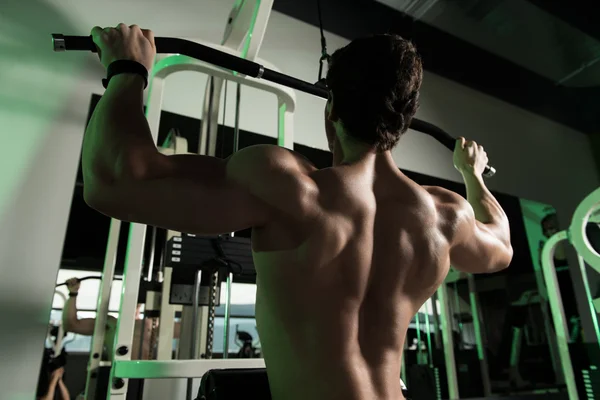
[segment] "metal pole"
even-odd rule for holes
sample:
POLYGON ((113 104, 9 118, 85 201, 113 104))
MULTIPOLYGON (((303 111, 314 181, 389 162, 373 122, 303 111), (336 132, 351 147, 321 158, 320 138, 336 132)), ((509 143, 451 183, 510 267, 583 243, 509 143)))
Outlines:
POLYGON ((441 349, 442 345, 441 330, 439 318, 439 312, 437 306, 437 293, 435 293, 431 298, 432 313, 434 328, 435 329, 434 333, 435 345, 437 350, 441 349))
POLYGON ((237 84, 236 97, 235 122, 234 131, 234 147, 233 151, 234 153, 238 151, 239 147, 239 125, 240 111, 241 89, 241 84, 239 83, 237 84))
POLYGON ((147 313, 145 309, 144 311, 144 316, 142 322, 141 330, 140 335, 140 341, 138 349, 138 360, 142 360, 143 358, 143 348, 145 336, 145 332, 147 317, 147 313))
POLYGON ((431 300, 430 298, 425 304, 425 308, 426 312, 425 315, 425 319, 427 339, 427 344, 429 360, 429 366, 432 367, 433 365, 432 342, 431 339, 431 333, 429 317, 429 311, 427 305, 431 300))
POLYGON ((417 360, 417 364, 420 365, 422 364, 421 359, 421 339, 420 318, 420 310, 419 310, 416 315, 415 325, 416 329, 417 337, 417 343, 416 352, 417 360))
MULTIPOLYGON (((230 309, 233 274, 229 271, 226 283, 226 299, 224 317, 224 333, 223 340, 224 338, 223 358, 227 360, 229 353, 230 321, 230 315, 231 311, 230 309)), ((239 124, 240 112, 241 90, 241 86, 238 82, 236 92, 236 102, 233 145, 234 143, 233 153, 236 153, 239 149, 239 124)), ((230 237, 234 237, 234 232, 232 232, 230 237)))
MULTIPOLYGON (((95 322, 89 361, 84 395, 87 400, 94 400, 96 396, 96 390, 100 365, 102 352, 105 345, 106 327, 106 323, 109 309, 110 295, 115 269, 119 238, 120 234, 121 222, 115 219, 111 219, 101 281, 98 296, 96 319, 95 322)), ((106 344, 109 360, 113 360, 115 342, 106 344)), ((120 321, 123 315, 119 315, 120 321)), ((115 336, 114 340, 118 340, 115 336)))
POLYGON ((491 384, 489 375, 489 371, 485 349, 484 341, 484 337, 481 325, 482 320, 481 311, 479 305, 479 301, 475 284, 475 278, 472 274, 468 274, 468 284, 472 315, 474 326, 476 343, 480 365, 484 395, 486 397, 491 396, 491 384))
POLYGON ((554 324, 554 330, 551 332, 556 339, 560 361, 560 371, 555 371, 563 377, 567 387, 569 400, 578 400, 579 396, 577 388, 577 384, 574 370, 570 355, 569 344, 570 339, 560 291, 554 263, 554 254, 557 244, 568 239, 568 235, 566 231, 562 231, 555 234, 547 240, 542 250, 541 260, 543 275, 545 286, 552 295, 548 296, 548 303, 554 324))
MULTIPOLYGON (((197 359, 197 328, 198 324, 199 302, 202 271, 199 269, 196 274, 194 283, 193 302, 192 331, 191 349, 190 353, 191 359, 197 359)), ((186 395, 186 400, 193 400, 193 378, 188 378, 187 382, 186 395)))
POLYGON ((408 345, 405 339, 404 343, 402 356, 401 361, 401 379, 403 382, 407 382, 406 366, 405 357, 407 348, 408 350, 408 345))
POLYGON ((223 357, 224 359, 228 358, 229 348, 230 324, 230 313, 231 293, 231 289, 233 274, 230 272, 228 275, 226 285, 226 298, 224 318, 224 344, 223 357))
POLYGON ((149 257, 148 267, 147 282, 151 282, 153 279, 154 260, 155 256, 156 240, 157 228, 154 226, 152 226, 151 243, 151 245, 149 257))
POLYGON ((445 356, 446 371, 448 386, 449 399, 454 400, 460 398, 459 395, 457 375, 454 350, 453 331, 453 316, 451 310, 451 304, 448 298, 448 290, 447 285, 445 282, 438 288, 437 292, 440 303, 441 315, 442 337, 445 356))

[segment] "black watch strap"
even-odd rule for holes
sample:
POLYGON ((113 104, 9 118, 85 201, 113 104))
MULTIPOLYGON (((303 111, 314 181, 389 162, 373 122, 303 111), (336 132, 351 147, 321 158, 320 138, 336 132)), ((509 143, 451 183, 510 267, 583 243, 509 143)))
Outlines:
POLYGON ((74 293, 70 292, 69 295, 69 297, 77 297, 78 295, 78 293, 74 293))
POLYGON ((148 81, 148 70, 141 64, 135 61, 129 60, 118 60, 113 62, 108 66, 107 71, 107 78, 103 79, 102 82, 105 89, 107 88, 110 81, 113 77, 119 74, 128 73, 132 73, 140 75, 144 80, 145 84, 144 89, 147 87, 148 81))

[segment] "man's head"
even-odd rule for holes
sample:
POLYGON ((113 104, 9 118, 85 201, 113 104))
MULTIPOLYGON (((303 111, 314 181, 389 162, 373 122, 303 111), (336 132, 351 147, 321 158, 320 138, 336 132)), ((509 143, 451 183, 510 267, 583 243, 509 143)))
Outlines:
POLYGON ((391 150, 397 143, 400 137, 408 128, 411 120, 418 108, 419 92, 422 80, 422 66, 420 57, 412 43, 396 35, 386 34, 357 39, 334 53, 331 58, 326 80, 330 93, 325 112, 328 141, 332 151, 340 135, 345 135, 380 152, 391 150))

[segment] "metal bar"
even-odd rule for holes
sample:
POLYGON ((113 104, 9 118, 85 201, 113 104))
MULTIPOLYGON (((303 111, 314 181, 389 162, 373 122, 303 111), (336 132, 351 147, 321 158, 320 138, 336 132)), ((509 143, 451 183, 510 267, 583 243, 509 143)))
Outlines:
MULTIPOLYGON (((172 356, 174 329, 174 318, 175 312, 174 307, 169 302, 169 293, 171 282, 172 268, 164 268, 160 306, 160 313, 159 336, 158 344, 157 359, 164 360, 170 360, 172 356)), ((172 235, 172 231, 168 231, 166 235, 172 235)))
POLYGON ((562 384, 565 378, 563 375, 559 360, 559 351, 557 342, 555 337, 552 333, 553 330, 551 320, 552 317, 549 308, 549 297, 548 288, 544 280, 544 274, 542 269, 543 267, 537 263, 534 262, 534 275, 536 279, 537 287, 540 298, 540 306, 544 322, 544 331, 549 348, 550 356, 554 371, 556 376, 555 379, 557 383, 562 384))
POLYGON ((587 237, 586 230, 588 222, 592 214, 597 211, 600 206, 600 187, 586 197, 575 210, 569 229, 569 234, 570 240, 573 246, 586 263, 592 267, 596 272, 600 273, 600 255, 591 245, 587 237))
POLYGON ((222 360, 218 359, 206 360, 201 359, 199 360, 179 360, 157 361, 115 361, 113 364, 115 377, 126 379, 145 379, 190 378, 202 377, 208 371, 214 369, 242 369, 265 368, 264 359, 232 359, 222 360))
POLYGON ((441 331, 439 319, 439 314, 437 306, 437 293, 433 293, 435 294, 431 297, 431 301, 433 321, 435 331, 434 336, 436 348, 438 350, 442 348, 442 344, 441 331))
MULTIPOLYGON (((202 271, 199 269, 196 273, 194 282, 193 301, 192 327, 191 354, 191 358, 196 359, 197 357, 197 344, 198 338, 197 332, 199 313, 199 300, 201 287, 201 283, 202 271)), ((186 400, 192 400, 193 396, 193 378, 189 378, 187 381, 186 394, 186 400)))
POLYGON ((415 325, 417 337, 416 355, 417 357, 417 364, 422 364, 421 355, 421 339, 420 318, 420 310, 421 312, 420 308, 417 312, 415 321, 415 325))
POLYGON ((230 331, 231 297, 232 286, 233 274, 230 272, 228 275, 226 283, 226 299, 224 317, 224 335, 223 333, 224 341, 223 358, 227 359, 229 355, 229 343, 230 331))
MULTIPOLYGON (((100 282, 98 301, 96 312, 96 316, 86 379, 85 392, 85 398, 89 400, 95 400, 98 372, 105 343, 106 327, 107 318, 109 310, 110 295, 112 283, 114 276, 115 267, 121 224, 120 220, 111 219, 109 230, 108 239, 105 255, 103 271, 100 282)), ((111 361, 114 355, 114 342, 106 347, 111 361)))
POLYGON ((234 146, 233 153, 237 152, 239 148, 239 130, 240 112, 241 90, 241 85, 239 82, 236 87, 236 101, 235 116, 234 139, 234 146))
POLYGON ((482 327, 482 320, 481 309, 479 306, 479 300, 476 288, 475 277, 471 274, 469 274, 468 279, 469 295, 474 326, 476 343, 481 372, 484 395, 486 397, 491 396, 491 386, 487 356, 485 349, 485 342, 482 327))
POLYGON ((567 239, 567 234, 564 230, 557 233, 548 239, 543 248, 541 257, 543 274, 546 286, 552 295, 547 297, 553 319, 555 336, 557 340, 560 364, 567 388, 568 394, 570 400, 579 400, 579 395, 577 389, 574 371, 570 356, 569 347, 569 335, 567 321, 565 315, 554 263, 554 255, 556 247, 560 242, 567 239))
POLYGON ((426 309, 425 318, 425 322, 427 334, 427 345, 429 361, 429 366, 432 367, 433 365, 433 359, 431 335, 431 328, 429 318, 429 308, 426 306, 431 302, 431 298, 430 297, 425 304, 425 311, 426 309))
POLYGON ((594 329, 593 336, 590 332, 586 332, 586 342, 593 343, 597 343, 600 338, 600 331, 596 309, 593 303, 593 299, 588 278, 587 270, 585 262, 582 256, 579 253, 577 257, 580 270, 580 273, 587 301, 583 308, 588 313, 592 323, 594 329))
POLYGON ((139 345, 137 351, 137 359, 140 360, 144 359, 143 356, 143 351, 145 339, 146 327, 147 318, 147 314, 144 310, 144 316, 142 322, 141 330, 140 334, 139 345))
POLYGON ((401 381, 407 381, 406 364, 405 357, 406 351, 408 347, 405 339, 402 355, 401 362, 401 373, 400 375, 401 381))
POLYGON ((294 114, 293 110, 294 109, 290 110, 288 103, 286 103, 282 97, 278 97, 278 138, 277 145, 293 150, 294 146, 294 128, 293 124, 294 120, 294 114))
POLYGON ((447 285, 445 282, 438 288, 437 293, 440 303, 442 334, 443 345, 444 349, 449 398, 453 400, 460 398, 459 394, 455 360, 454 349, 454 345, 452 323, 452 315, 450 311, 450 305, 448 299, 448 292, 447 285))
POLYGON ((157 228, 154 226, 152 226, 151 241, 151 245, 148 264, 148 268, 147 281, 151 283, 153 276, 154 263, 156 244, 156 240, 157 228))
MULTIPOLYGON (((139 288, 140 279, 142 274, 142 265, 144 245, 146 230, 146 225, 131 223, 129 234, 125 266, 123 276, 123 288, 121 296, 119 318, 116 331, 116 350, 114 360, 125 361, 131 360, 133 338, 135 326, 135 318, 139 288)), ((121 384, 114 385, 114 367, 111 371, 111 388, 109 397, 115 396, 126 395, 128 384, 126 380, 121 384)))

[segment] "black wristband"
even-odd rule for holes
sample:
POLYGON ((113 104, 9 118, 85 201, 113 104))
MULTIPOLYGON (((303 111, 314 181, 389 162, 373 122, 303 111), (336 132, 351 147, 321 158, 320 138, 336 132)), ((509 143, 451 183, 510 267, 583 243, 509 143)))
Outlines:
POLYGON ((78 293, 74 293, 70 292, 69 295, 69 297, 77 297, 78 295, 78 293))
POLYGON ((118 60, 113 62, 108 66, 107 71, 107 78, 103 79, 102 82, 105 89, 107 88, 110 81, 113 77, 119 74, 126 73, 132 73, 140 75, 144 80, 145 84, 144 89, 147 87, 148 81, 148 70, 141 64, 135 61, 129 60, 118 60))

